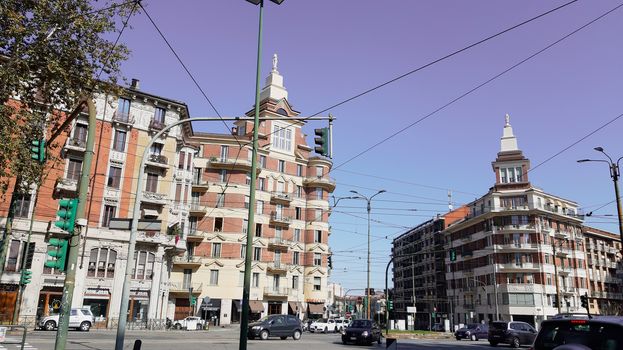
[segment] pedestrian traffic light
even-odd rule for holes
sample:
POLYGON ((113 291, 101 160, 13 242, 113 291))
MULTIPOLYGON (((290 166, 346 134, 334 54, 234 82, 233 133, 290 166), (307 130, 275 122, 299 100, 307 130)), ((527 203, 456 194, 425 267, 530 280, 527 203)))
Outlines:
POLYGON ((449 253, 450 261, 452 262, 456 261, 456 249, 450 249, 449 253))
POLYGON ((31 281, 32 276, 32 272, 31 270, 23 269, 21 270, 20 285, 26 285, 30 283, 31 281))
POLYGON ((589 309, 588 300, 588 296, 586 292, 585 295, 581 295, 580 298, 581 303, 581 307, 587 309, 587 310, 589 309))
POLYGON ((69 233, 73 234, 75 227, 75 222, 77 213, 78 199, 74 198, 75 199, 61 199, 59 202, 59 210, 57 211, 57 215, 59 218, 59 220, 55 222, 55 227, 56 226, 69 233))
POLYGON ((45 139, 41 138, 43 139, 32 140, 31 143, 31 158, 38 161, 39 163, 43 164, 45 161, 45 139))
POLYGON ((66 271, 66 266, 68 250, 68 241, 64 239, 52 238, 49 240, 49 244, 47 253, 53 260, 48 260, 43 264, 47 267, 62 271, 66 271), (50 250, 50 245, 54 249, 50 250))
POLYGON ((314 138, 315 145, 314 151, 317 153, 327 157, 331 157, 329 149, 329 129, 327 126, 326 128, 314 129, 315 135, 319 136, 314 138))

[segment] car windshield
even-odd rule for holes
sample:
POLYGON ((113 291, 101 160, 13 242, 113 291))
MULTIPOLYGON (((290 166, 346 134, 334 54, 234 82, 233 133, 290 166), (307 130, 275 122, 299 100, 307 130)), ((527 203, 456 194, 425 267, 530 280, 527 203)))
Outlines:
POLYGON ((508 328, 507 323, 503 322, 493 322, 490 324, 492 329, 499 330, 505 330, 508 328))
POLYGON ((367 320, 356 320, 352 322, 351 327, 354 328, 369 328, 371 325, 371 321, 367 320))
POLYGON ((323 319, 325 318, 321 319, 320 319, 315 322, 323 323, 327 323, 327 319, 323 319))
POLYGON ((92 316, 91 310, 89 309, 81 309, 81 311, 84 315, 88 316, 92 316))
POLYGON ((623 348, 623 335, 621 331, 621 327, 607 323, 589 322, 585 320, 571 320, 568 322, 558 322, 543 324, 541 331, 535 342, 535 349, 544 350, 551 350, 563 344, 580 344, 588 347, 594 350, 614 350, 623 348))
POLYGON ((257 322, 263 322, 268 320, 271 316, 272 315, 268 315, 263 317, 257 322))

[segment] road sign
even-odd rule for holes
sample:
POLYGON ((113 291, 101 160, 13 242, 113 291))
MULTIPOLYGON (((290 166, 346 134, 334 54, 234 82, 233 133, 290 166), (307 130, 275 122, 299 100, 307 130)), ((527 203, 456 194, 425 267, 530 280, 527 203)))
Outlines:
POLYGON ((417 308, 414 306, 407 306, 407 312, 409 313, 413 313, 413 314, 417 313, 417 308))
POLYGON ((345 315, 345 317, 348 317, 346 318, 351 317, 352 314, 350 312, 346 312, 345 315))

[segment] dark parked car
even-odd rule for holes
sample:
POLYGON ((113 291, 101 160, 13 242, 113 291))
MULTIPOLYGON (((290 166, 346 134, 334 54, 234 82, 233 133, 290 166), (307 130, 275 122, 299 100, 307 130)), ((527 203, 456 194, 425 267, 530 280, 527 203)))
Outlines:
POLYGON ((543 322, 533 347, 534 350, 572 349, 595 350, 616 350, 623 349, 623 317, 617 316, 596 316, 591 319, 581 316, 562 319, 548 320, 543 322))
POLYGON ((455 333, 455 337, 457 340, 466 339, 470 339, 476 341, 480 339, 487 339, 488 335, 488 326, 484 324, 468 324, 468 325, 459 329, 455 333))
POLYGON ((265 341, 268 337, 279 337, 283 340, 290 336, 296 340, 300 339, 302 332, 302 323, 298 318, 292 315, 268 315, 256 322, 249 324, 248 328, 247 337, 250 339, 257 337, 265 341))
POLYGON ((345 345, 349 342, 353 342, 359 344, 372 344, 372 342, 377 341, 380 345, 382 336, 380 327, 373 320, 367 319, 358 319, 353 321, 350 325, 342 331, 342 341, 345 345))
POLYGON ((488 340, 491 346, 496 346, 500 343, 508 344, 512 347, 517 348, 522 345, 532 345, 537 335, 537 331, 528 323, 515 321, 494 321, 489 324, 488 340))

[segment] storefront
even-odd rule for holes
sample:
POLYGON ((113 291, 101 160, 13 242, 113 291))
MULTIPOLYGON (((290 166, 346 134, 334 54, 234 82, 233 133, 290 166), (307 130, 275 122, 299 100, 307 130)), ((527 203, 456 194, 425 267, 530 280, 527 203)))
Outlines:
POLYGON ((17 297, 17 293, 18 285, 10 284, 0 284, 0 324, 7 324, 11 322, 14 311, 16 301, 17 297))
POLYGON ((322 303, 308 303, 308 318, 311 319, 315 319, 322 318, 322 317, 324 313, 324 304, 322 303))
POLYGON ((48 287, 50 286, 41 288, 39 296, 37 311, 37 317, 47 316, 60 313, 61 304, 63 291, 63 287, 48 287))
POLYGON ((109 289, 105 288, 87 288, 83 301, 83 307, 89 307, 95 318, 94 328, 106 328, 109 313, 110 297, 110 293, 109 289))
POLYGON ((201 305, 200 309, 201 313, 200 317, 205 320, 209 321, 211 326, 216 326, 220 325, 220 319, 221 299, 204 299, 201 305))
POLYGON ((179 320, 183 319, 188 316, 194 315, 194 309, 191 305, 190 307, 190 302, 188 298, 176 298, 175 301, 175 309, 174 320, 179 320))
POLYGON ((264 311, 264 306, 261 300, 250 300, 249 303, 249 311, 250 309, 249 320, 252 321, 259 320, 261 317, 261 315, 264 311))
POLYGON ((282 314, 282 302, 278 301, 269 301, 268 304, 268 313, 269 315, 276 314, 282 314))
POLYGON ((239 323, 240 321, 242 309, 241 306, 241 301, 239 300, 232 300, 231 315, 231 323, 239 323))
POLYGON ((149 306, 149 290, 136 290, 131 290, 130 294, 129 309, 129 322, 147 323, 147 318, 149 306))
POLYGON ((302 310, 302 306, 300 302, 289 301, 288 304, 288 314, 291 315, 296 315, 298 318, 302 310))

